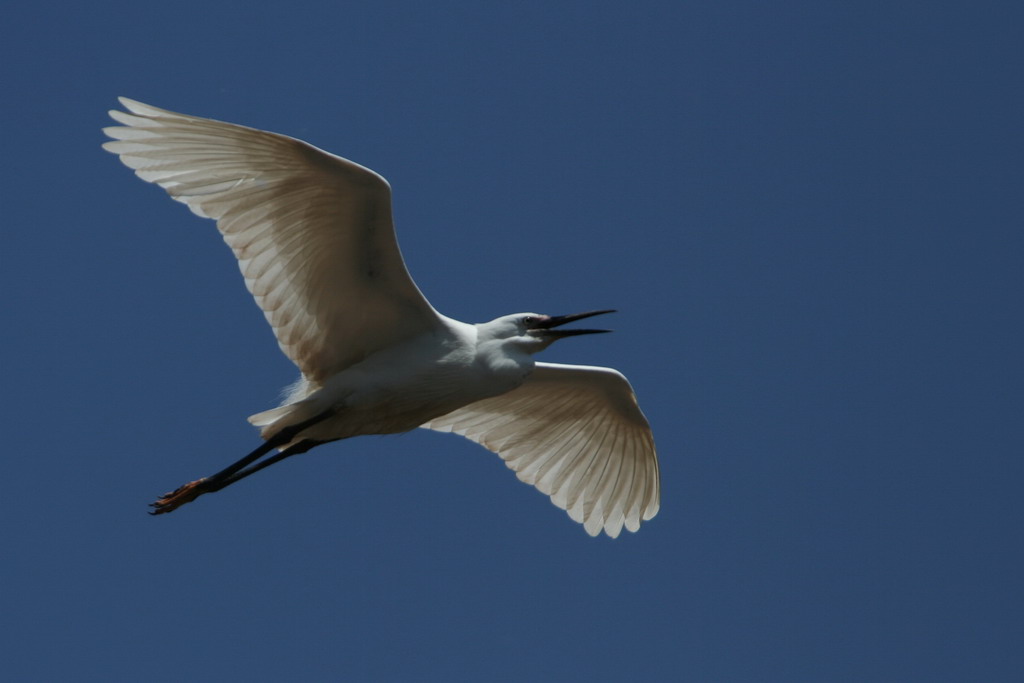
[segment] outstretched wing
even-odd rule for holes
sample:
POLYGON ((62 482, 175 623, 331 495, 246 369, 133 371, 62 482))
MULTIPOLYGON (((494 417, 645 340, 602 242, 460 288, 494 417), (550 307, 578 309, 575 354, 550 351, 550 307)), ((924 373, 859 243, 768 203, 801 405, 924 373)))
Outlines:
POLYGON ((122 125, 103 129, 114 140, 103 147, 114 153, 142 179, 157 184, 199 216, 212 218, 238 259, 247 286, 268 319, 281 348, 309 380, 317 382, 365 358, 373 352, 439 326, 441 320, 413 282, 401 256, 393 228, 389 184, 375 172, 290 137, 218 121, 182 115, 120 97, 120 102, 130 113, 113 110, 109 115, 122 125))
POLYGON ((565 510, 593 536, 603 530, 611 537, 617 537, 623 527, 636 532, 642 520, 649 520, 657 514, 660 500, 658 463, 650 426, 639 408, 631 386, 621 373, 608 368, 539 363, 522 386, 502 395, 476 402, 422 425, 430 429, 463 435, 498 454, 520 479, 548 495, 555 505, 565 510))

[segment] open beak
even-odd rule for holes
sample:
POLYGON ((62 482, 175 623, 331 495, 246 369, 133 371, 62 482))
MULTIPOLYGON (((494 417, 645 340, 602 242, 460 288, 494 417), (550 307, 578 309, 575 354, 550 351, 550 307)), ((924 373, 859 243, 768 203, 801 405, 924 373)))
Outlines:
POLYGON ((541 316, 530 328, 530 333, 536 336, 559 338, 579 335, 612 332, 611 330, 603 329, 573 329, 565 330, 553 329, 567 323, 603 314, 616 312, 612 309, 607 309, 560 316, 541 316))

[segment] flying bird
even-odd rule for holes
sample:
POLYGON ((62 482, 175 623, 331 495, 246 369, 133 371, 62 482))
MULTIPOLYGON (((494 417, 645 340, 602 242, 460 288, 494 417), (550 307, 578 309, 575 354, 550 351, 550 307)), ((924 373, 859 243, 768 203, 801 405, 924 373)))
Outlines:
POLYGON ((567 323, 614 311, 601 310, 569 315, 514 314, 471 325, 442 315, 426 300, 407 271, 394 233, 389 182, 373 171, 294 138, 229 123, 175 113, 119 97, 126 111, 112 110, 109 115, 121 125, 103 129, 112 140, 102 145, 144 180, 158 185, 201 217, 211 218, 236 256, 247 287, 270 324, 282 351, 302 373, 280 406, 251 416, 248 421, 259 428, 263 443, 245 457, 213 475, 183 485, 154 501, 152 514, 168 513, 206 493, 216 492, 268 466, 322 444, 361 435, 403 433, 419 427, 462 435, 498 454, 519 479, 538 488, 591 535, 618 536, 623 527, 632 532, 658 512, 660 499, 658 463, 651 430, 624 375, 609 368, 535 362, 533 356, 561 338, 608 331, 561 327, 567 323))

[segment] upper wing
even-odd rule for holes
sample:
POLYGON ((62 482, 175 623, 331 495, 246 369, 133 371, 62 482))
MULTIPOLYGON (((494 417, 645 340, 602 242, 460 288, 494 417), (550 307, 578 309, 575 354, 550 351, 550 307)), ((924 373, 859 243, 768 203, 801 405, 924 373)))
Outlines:
POLYGON ((219 230, 236 255, 247 286, 273 328, 281 349, 315 383, 353 364, 377 350, 437 326, 441 320, 410 278, 400 253, 392 221, 389 184, 373 171, 286 136, 227 123, 178 114, 120 97, 130 114, 114 110, 109 115, 123 125, 103 129, 114 140, 102 146, 115 154, 142 179, 157 184, 200 216, 216 219, 219 230))
POLYGON ((614 539, 624 526, 631 532, 656 515, 660 502, 658 462, 650 426, 638 406, 630 384, 621 373, 608 368, 539 363, 523 385, 503 395, 478 401, 422 425, 426 428, 460 434, 499 454, 520 480, 535 486, 594 536, 602 530, 614 539))

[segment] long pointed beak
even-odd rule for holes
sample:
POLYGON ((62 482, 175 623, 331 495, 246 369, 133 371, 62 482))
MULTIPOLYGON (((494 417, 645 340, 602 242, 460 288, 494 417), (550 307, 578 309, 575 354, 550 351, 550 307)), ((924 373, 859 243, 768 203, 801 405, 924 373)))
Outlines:
POLYGON ((603 329, 580 329, 558 330, 553 328, 575 321, 603 314, 616 312, 613 308, 559 316, 547 316, 542 318, 531 327, 531 331, 539 336, 554 337, 558 338, 579 335, 611 332, 611 330, 603 329))

